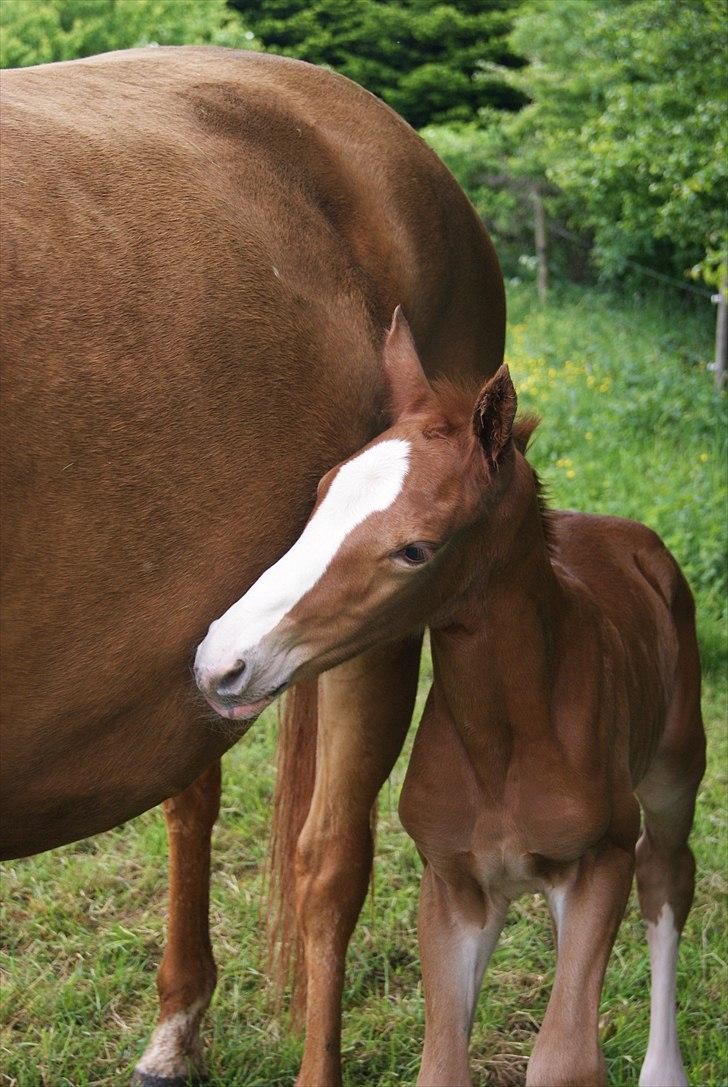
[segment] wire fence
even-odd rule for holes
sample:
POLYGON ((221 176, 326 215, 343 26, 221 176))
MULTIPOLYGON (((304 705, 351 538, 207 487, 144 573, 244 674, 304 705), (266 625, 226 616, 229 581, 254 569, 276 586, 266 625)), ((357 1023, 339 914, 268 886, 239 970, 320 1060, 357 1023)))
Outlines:
MULTIPOLYGON (((713 295, 711 291, 686 282, 664 273, 648 267, 630 258, 623 258, 624 264, 648 277, 681 290, 687 293, 708 299, 712 299, 713 295)), ((580 236, 557 223, 551 222, 549 226, 549 232, 572 242, 587 253, 591 252, 591 246, 583 240, 580 236)))
MULTIPOLYGON (((647 266, 630 258, 624 258, 625 265, 635 272, 667 287, 678 290, 697 299, 705 300, 716 306, 715 359, 708 367, 713 373, 716 389, 722 391, 726 383, 726 356, 728 352, 728 282, 723 282, 716 293, 647 266)), ((548 238, 554 235, 567 241, 587 254, 591 254, 592 247, 584 238, 557 222, 547 221, 542 199, 537 190, 531 194, 534 213, 534 240, 537 269, 537 281, 539 297, 544 297, 548 290, 549 278, 556 272, 549 260, 548 238)), ((566 277, 556 274, 556 278, 566 281, 566 277)))

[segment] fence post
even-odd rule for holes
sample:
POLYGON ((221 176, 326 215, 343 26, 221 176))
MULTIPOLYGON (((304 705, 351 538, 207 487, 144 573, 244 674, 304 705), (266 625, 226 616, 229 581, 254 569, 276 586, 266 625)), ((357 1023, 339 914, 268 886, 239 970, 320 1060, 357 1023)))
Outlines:
POLYGON ((536 254, 538 263, 537 268, 537 286, 539 299, 544 299, 548 291, 547 237, 546 219, 543 201, 538 188, 533 187, 531 195, 534 211, 534 230, 536 254))
POLYGON ((717 306, 715 350, 715 356, 713 366, 715 384, 718 391, 722 389, 726 379, 726 356, 728 349, 728 279, 723 278, 718 293, 712 296, 712 300, 717 306))

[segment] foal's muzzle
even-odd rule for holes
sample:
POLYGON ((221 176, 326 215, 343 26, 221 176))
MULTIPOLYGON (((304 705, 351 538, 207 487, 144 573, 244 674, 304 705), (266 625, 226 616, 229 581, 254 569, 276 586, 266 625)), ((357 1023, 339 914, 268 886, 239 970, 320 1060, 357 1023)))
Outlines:
POLYGON ((258 716, 288 685, 291 675, 290 665, 285 656, 267 651, 263 643, 245 652, 244 657, 232 657, 231 666, 220 668, 220 656, 207 653, 204 640, 197 649, 193 671, 197 687, 210 705, 219 715, 230 720, 251 720, 258 716))
POLYGON ((247 662, 238 659, 233 667, 222 673, 212 671, 196 661, 194 668, 195 678, 198 688, 212 708, 223 717, 233 720, 248 719, 256 716, 275 698, 275 692, 266 693, 261 697, 248 697, 246 690, 249 671, 247 662))

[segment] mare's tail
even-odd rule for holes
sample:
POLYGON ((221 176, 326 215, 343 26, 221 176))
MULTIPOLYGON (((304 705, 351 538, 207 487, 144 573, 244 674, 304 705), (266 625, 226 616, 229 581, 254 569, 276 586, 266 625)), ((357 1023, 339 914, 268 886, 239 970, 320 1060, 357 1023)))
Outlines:
POLYGON ((280 1007, 284 990, 290 981, 293 987, 291 1009, 294 1019, 300 1020, 305 1010, 306 995, 302 948, 297 927, 295 897, 295 857, 297 841, 309 811, 315 780, 317 729, 317 679, 301 681, 287 693, 278 742, 277 773, 269 852, 268 933, 269 967, 274 986, 276 1005, 280 1007))

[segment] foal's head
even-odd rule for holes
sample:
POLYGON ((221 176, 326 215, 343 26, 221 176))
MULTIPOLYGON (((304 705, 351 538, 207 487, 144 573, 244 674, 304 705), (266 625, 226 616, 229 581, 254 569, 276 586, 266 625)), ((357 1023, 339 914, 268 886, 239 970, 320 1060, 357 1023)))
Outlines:
POLYGON ((314 510, 298 542, 214 624, 197 650, 195 670, 199 687, 217 711, 228 718, 253 719, 283 687, 305 676, 315 675, 375 645, 400 638, 439 617, 507 547, 517 496, 533 479, 518 450, 526 431, 512 439, 517 397, 505 365, 474 395, 444 384, 430 386, 420 364, 407 322, 398 308, 386 340, 383 359, 389 385, 393 426, 362 450, 327 473, 320 482, 314 510))

